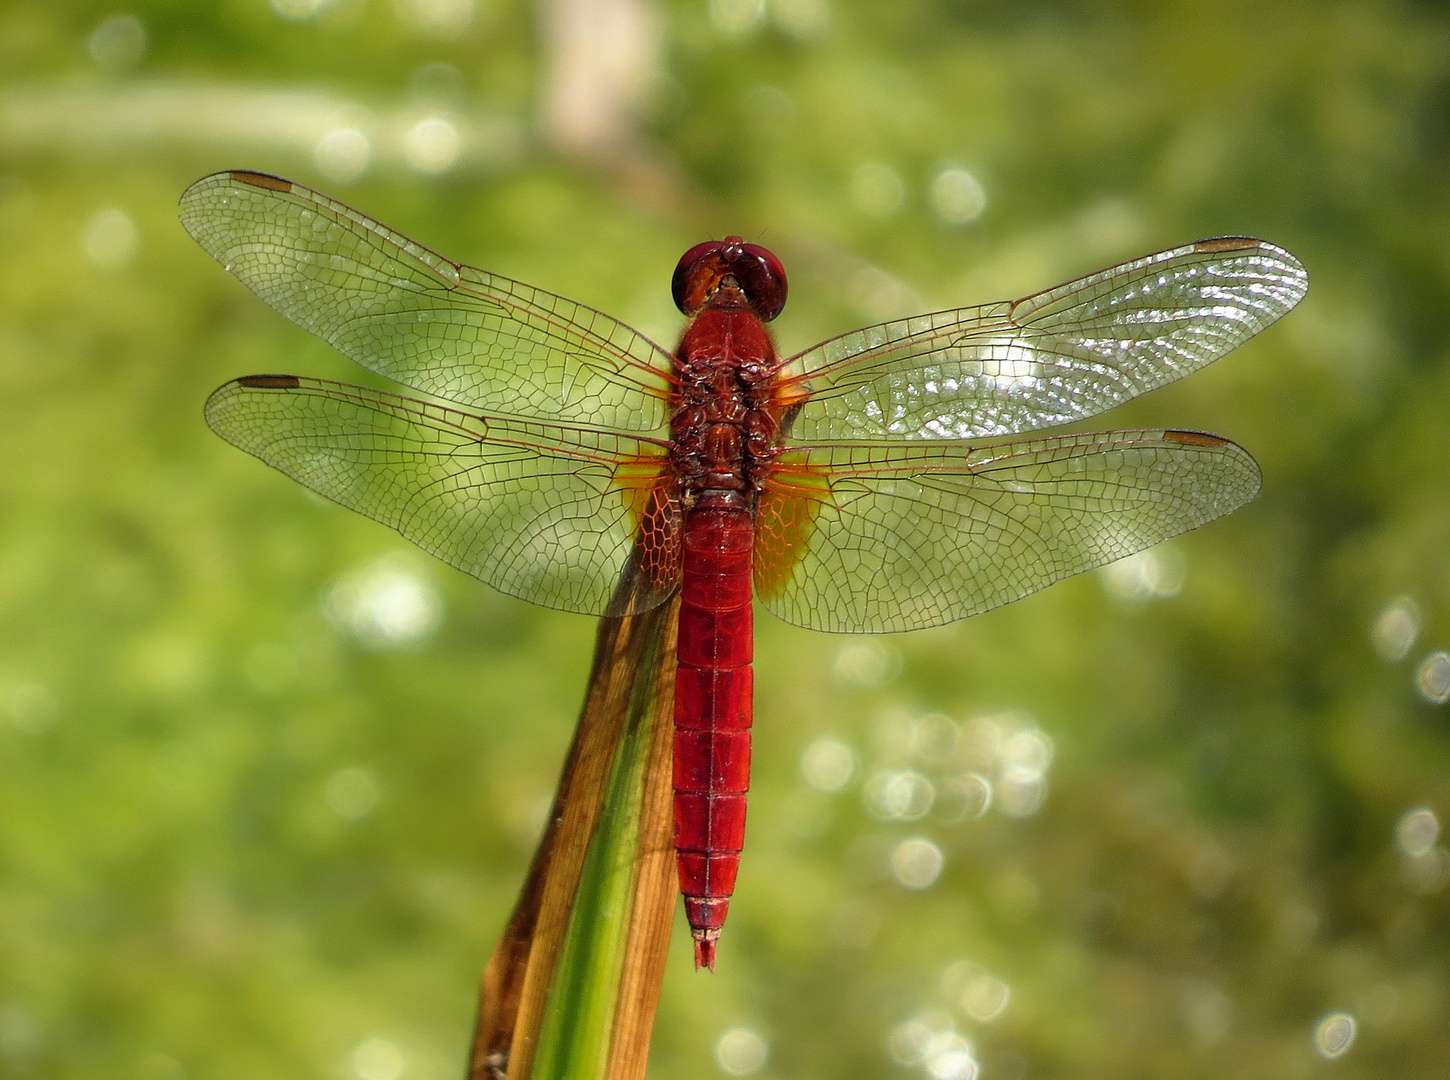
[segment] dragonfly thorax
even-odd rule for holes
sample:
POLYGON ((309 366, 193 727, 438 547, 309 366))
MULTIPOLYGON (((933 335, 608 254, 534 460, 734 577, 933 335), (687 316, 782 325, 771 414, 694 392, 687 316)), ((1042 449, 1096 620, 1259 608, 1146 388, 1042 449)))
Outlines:
POLYGON ((688 327, 676 356, 677 404, 671 418, 672 461, 689 504, 704 492, 749 492, 757 490, 764 465, 773 454, 778 428, 770 408, 769 379, 775 365, 771 338, 751 309, 728 302, 718 307, 713 301, 688 327))

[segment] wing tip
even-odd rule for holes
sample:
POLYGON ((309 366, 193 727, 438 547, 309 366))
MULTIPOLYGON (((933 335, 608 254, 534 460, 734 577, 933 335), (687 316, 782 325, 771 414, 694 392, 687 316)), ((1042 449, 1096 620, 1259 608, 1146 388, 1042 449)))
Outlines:
POLYGON ((1238 254, 1257 251, 1286 265, 1307 284, 1307 272, 1300 260, 1284 248, 1270 242, 1258 238, 1243 236, 1228 236, 1200 240, 1189 246, 1194 253, 1205 254, 1238 254))
POLYGON ((1207 254, 1228 253, 1257 249, 1273 245, 1268 245, 1263 241, 1256 238, 1241 236, 1227 236, 1202 240, 1194 243, 1191 247, 1194 252, 1207 254))
POLYGON ((209 396, 202 410, 208 426, 225 439, 250 453, 251 449, 218 427, 219 417, 223 412, 234 407, 239 397, 245 396, 242 392, 254 390, 296 390, 301 388, 302 380, 296 376, 281 374, 260 374, 240 377, 224 383, 209 396))
POLYGON ((1219 448, 1235 445, 1231 441, 1218 436, 1207 433, 1187 430, 1167 429, 1162 432, 1162 439, 1167 442, 1211 448, 1219 448))
POLYGON ((1230 513, 1256 498, 1261 489, 1263 480, 1262 470, 1251 453, 1242 446, 1228 439, 1204 432, 1176 429, 1164 429, 1159 436, 1163 442, 1215 451, 1223 451, 1231 458, 1237 460, 1241 469, 1250 474, 1250 482, 1242 491, 1241 496, 1205 522, 1230 513))
POLYGON ((1240 444, 1230 439, 1206 432, 1182 429, 1162 429, 1157 434, 1161 442, 1169 443, 1212 450, 1225 450, 1241 454, 1252 462, 1252 455, 1240 444))
POLYGON ((237 170, 225 170, 207 175, 191 183, 183 192, 179 200, 180 205, 185 206, 194 194, 217 184, 244 184, 285 194, 291 194, 298 186, 283 178, 252 170, 237 170))
POLYGON ((1195 254, 1241 256, 1255 253, 1276 270, 1277 284, 1281 290, 1279 310, 1275 318, 1280 317, 1299 303, 1308 291, 1309 275, 1302 262, 1286 249, 1262 239, 1244 236, 1227 236, 1200 240, 1189 246, 1189 250, 1195 254))
POLYGON ((287 194, 294 190, 293 183, 285 179, 269 174, 248 170, 231 170, 222 175, 228 176, 232 181, 287 194))
POLYGON ((301 384, 300 378, 292 375, 276 374, 259 374, 240 377, 234 380, 232 384, 247 389, 298 389, 301 384))

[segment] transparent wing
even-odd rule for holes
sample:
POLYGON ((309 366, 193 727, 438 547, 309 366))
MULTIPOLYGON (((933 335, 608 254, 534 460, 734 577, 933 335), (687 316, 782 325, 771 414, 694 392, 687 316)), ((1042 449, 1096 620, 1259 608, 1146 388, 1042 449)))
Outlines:
POLYGON ((1170 430, 1083 434, 991 446, 932 444, 896 446, 838 444, 797 448, 777 458, 762 496, 757 522, 756 589, 769 610, 789 622, 819 631, 900 632, 942 624, 1004 605, 1071 575, 1114 561, 1228 513, 1255 497, 1261 479, 1256 463, 1241 447, 1215 436, 1170 430))
POLYGON ((513 418, 473 415, 356 386, 291 376, 251 376, 222 385, 206 403, 206 421, 220 436, 320 494, 392 528, 434 556, 512 596, 550 607, 591 615, 620 614, 610 601, 625 571, 642 516, 655 516, 654 588, 640 609, 661 601, 676 585, 678 512, 664 477, 661 445, 616 433, 513 418))
POLYGON ((809 395, 794 420, 790 435, 806 442, 881 438, 919 440, 958 439, 1019 433, 1084 419, 1198 370, 1233 349, 1292 309, 1307 290, 1307 273, 1291 254, 1260 240, 1223 237, 1162 251, 1020 300, 935 313, 865 328, 825 342, 792 359, 782 397, 809 395))
POLYGON ((654 433, 665 424, 670 356, 652 342, 608 316, 563 298, 445 259, 344 205, 297 184, 256 173, 228 172, 207 177, 190 186, 181 198, 181 223, 199 244, 240 281, 283 315, 325 340, 358 364, 414 389, 471 408, 654 433))

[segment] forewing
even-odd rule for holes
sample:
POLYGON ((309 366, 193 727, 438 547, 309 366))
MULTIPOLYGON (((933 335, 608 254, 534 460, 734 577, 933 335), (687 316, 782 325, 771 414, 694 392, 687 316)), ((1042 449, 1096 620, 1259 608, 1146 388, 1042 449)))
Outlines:
POLYGON ((655 529, 655 585, 635 611, 657 604, 675 587, 678 568, 674 550, 678 514, 662 470, 661 446, 621 434, 534 421, 473 415, 356 386, 290 376, 252 376, 225 384, 208 399, 205 418, 217 434, 320 494, 392 528, 429 553, 509 595, 549 607, 591 615, 622 614, 611 599, 629 562, 643 509, 654 501, 655 529))
POLYGON ((1025 432, 1090 417, 1197 370, 1226 354, 1289 311, 1305 294, 1308 274, 1291 254, 1266 242, 1244 238, 1220 238, 1159 252, 1020 300, 935 313, 865 328, 825 342, 791 360, 781 393, 783 400, 808 396, 794 420, 790 435, 805 442, 882 438, 917 440, 960 439, 1025 432))
POLYGON ((757 519, 756 586, 765 606, 787 622, 817 630, 891 632, 939 625, 1009 603, 1070 575, 1112 562, 1228 513, 1255 497, 1261 479, 1248 452, 1224 439, 1192 432, 1156 430, 1084 434, 990 446, 936 445, 897 446, 835 445, 804 447, 784 453, 772 467, 757 519))
POLYGON ((352 209, 297 184, 256 173, 228 172, 207 177, 190 186, 181 198, 181 223, 206 251, 268 304, 363 366, 407 386, 464 407, 651 433, 665 424, 670 357, 631 328, 589 308, 517 282, 450 261, 352 209))

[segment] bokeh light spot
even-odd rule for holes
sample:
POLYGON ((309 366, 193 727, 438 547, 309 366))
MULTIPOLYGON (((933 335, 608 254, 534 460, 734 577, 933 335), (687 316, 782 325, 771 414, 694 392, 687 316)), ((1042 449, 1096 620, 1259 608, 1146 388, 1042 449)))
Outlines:
POLYGON ((709 0, 708 10, 711 23, 721 33, 733 36, 742 35, 753 29, 760 21, 765 13, 765 0, 709 0))
POLYGON ((1426 656, 1417 669, 1416 684, 1421 696, 1426 700, 1435 704, 1444 704, 1450 697, 1450 655, 1443 650, 1433 652, 1426 656))
POLYGON ((844 685, 865 688, 876 688, 886 685, 899 675, 901 667, 900 656, 895 650, 879 640, 866 639, 851 641, 841 646, 835 658, 834 671, 837 679, 844 685))
POLYGON ((1409 811, 1400 818, 1396 826, 1396 842, 1401 851, 1410 858, 1418 858, 1430 853, 1439 837, 1440 827, 1437 815, 1430 809, 1422 807, 1409 811))
POLYGON ((997 808, 1007 817, 1024 818, 1035 814, 1043 805, 1046 795, 1046 785, 1042 774, 1024 769, 1015 768, 1005 771, 999 779, 995 789, 997 808))
POLYGON ((108 17, 95 27, 87 41, 87 50, 93 61, 104 70, 112 74, 122 74, 134 68, 144 58, 146 47, 146 33, 143 23, 136 17, 127 13, 108 17))
POLYGON ((1403 866, 1406 883, 1412 892, 1422 895, 1428 895, 1441 891, 1450 880, 1450 852, 1443 846, 1437 845, 1430 848, 1421 855, 1407 858, 1403 866))
POLYGON ((917 821, 930 812, 935 799, 935 787, 927 777, 913 770, 899 770, 875 773, 865 785, 864 794, 868 811, 878 821, 917 821))
POLYGON ((1180 1005, 1183 1020, 1190 1033, 1201 1043, 1208 1044, 1220 1042, 1228 1032, 1232 1014, 1232 1002, 1223 991, 1211 983, 1200 981, 1191 981, 1183 987, 1180 1005))
POLYGON ((944 996, 975 1021, 986 1023, 995 1022, 1005 1011, 1010 1001, 1011 993, 1007 984, 971 960, 961 960, 950 965, 942 972, 941 989, 944 996))
POLYGON ((771 18, 781 30, 790 36, 803 41, 820 37, 830 30, 832 18, 831 8, 825 0, 772 0, 770 7, 771 18))
POLYGON ((942 1036, 956 1032, 949 1014, 936 1010, 931 1010, 917 1015, 894 1026, 887 1037, 887 1051, 890 1058, 898 1064, 909 1067, 923 1064, 934 1042, 942 1036))
POLYGON ((957 752, 958 725, 944 713, 934 712, 923 715, 913 725, 911 736, 911 752, 919 760, 929 765, 941 764, 954 758, 957 752))
POLYGON ((1331 1060, 1342 1056, 1351 1046, 1355 1038, 1357 1030, 1356 1020, 1352 1015, 1342 1012, 1335 1012, 1324 1017, 1316 1027, 1314 1038, 1315 1049, 1324 1057, 1331 1060))
POLYGON ((321 602, 322 612, 332 626, 367 648, 382 649, 406 646, 430 636, 441 624, 443 616, 442 599, 428 581, 411 569, 409 556, 382 558, 341 576, 325 590, 321 602))
POLYGON ((944 856, 939 846, 928 839, 918 837, 904 840, 892 850, 889 860, 889 866, 892 877, 903 887, 914 890, 922 890, 930 887, 938 880, 944 865, 944 856))
POLYGON ((942 169, 932 180, 929 192, 929 201, 933 211, 942 222, 951 225, 967 224, 979 218, 986 208, 987 201, 985 192, 976 177, 964 169, 956 166, 949 166, 942 169))
POLYGON ((735 1028, 727 1031, 720 1036, 715 1047, 715 1060, 721 1071, 734 1076, 750 1075, 763 1067, 768 1058, 768 1045, 764 1038, 754 1030, 743 1028, 735 1028))
POLYGON ((13 1062, 28 1059, 41 1047, 43 1039, 37 1019, 31 1012, 16 1002, 0 1005, 0 1054, 5 1059, 13 1062))
POLYGON ((30 682, 19 685, 12 691, 8 704, 9 718, 14 729, 22 734, 30 736, 42 736, 51 731, 59 715, 59 703, 53 691, 42 683, 30 682))
POLYGON ((787 131, 796 119, 798 111, 795 102, 789 95, 775 87, 767 86, 757 86, 746 94, 745 103, 748 114, 757 128, 770 133, 781 133, 787 131))
POLYGON ((420 99, 438 102, 455 102, 464 96, 467 85, 467 77, 456 65, 440 62, 428 62, 415 69, 409 80, 410 91, 420 99))
POLYGON ((381 796, 380 786, 374 773, 365 767, 353 765, 344 767, 336 771, 327 781, 324 792, 329 807, 340 817, 346 820, 360 820, 370 815, 378 806, 381 796))
POLYGON ((877 218, 887 218, 897 213, 904 203, 906 188, 901 176, 891 167, 879 162, 868 162, 856 168, 850 177, 850 195, 855 206, 866 215, 877 218))
POLYGON ((996 764, 1001 747, 1006 736, 1003 724, 991 717, 975 717, 964 725, 961 733, 960 748, 967 764, 982 768, 990 768, 996 764))
POLYGON ((1386 662, 1398 662, 1404 659, 1418 638, 1421 626, 1421 615, 1417 603, 1409 596, 1400 596, 1390 601, 1375 619, 1370 638, 1376 651, 1386 662))
POLYGON ((456 163, 461 149, 461 139, 455 126, 445 119, 431 118, 416 123, 406 134, 403 141, 404 156, 410 167, 423 175, 436 175, 446 171, 456 163))
POLYGON ((847 293, 853 305, 866 319, 879 320, 902 316, 918 311, 924 306, 920 298, 912 289, 880 267, 863 263, 851 272, 847 280, 847 293))
POLYGON ((1139 602, 1173 597, 1180 593, 1186 581, 1186 562, 1180 551, 1171 545, 1161 544, 1099 568, 1099 579, 1111 597, 1126 602, 1139 602))
POLYGON ((422 34, 441 39, 455 38, 466 30, 475 16, 475 0, 395 0, 394 8, 400 22, 405 26, 422 34))
POLYGON ((316 17, 330 4, 331 0, 270 0, 271 8, 280 16, 291 21, 303 21, 316 17))
POLYGON ((140 242, 139 229, 129 214, 117 207, 102 209, 88 221, 81 234, 81 247, 87 261, 99 269, 110 272, 120 271, 131 265, 138 253, 140 242))
POLYGON ((510 836, 521 852, 532 852, 547 825, 554 798, 547 790, 529 795, 521 795, 513 799, 507 804, 505 812, 505 824, 510 836))
POLYGON ((887 1036, 887 1053, 894 1062, 908 1067, 919 1066, 934 1080, 974 1080, 979 1070, 970 1043, 957 1031, 950 1016, 941 1010, 928 1010, 896 1025, 887 1036))
POLYGON ((1001 759, 1008 767, 1038 776, 1045 774, 1051 763, 1055 753, 1055 748, 1050 738, 1044 733, 1034 727, 1013 732, 1003 743, 1000 750, 1001 759))
POLYGON ((370 141, 365 134, 354 128, 342 128, 325 135, 316 145, 313 154, 315 166, 330 180, 341 183, 348 183, 357 180, 366 172, 371 160, 372 150, 370 141))
POLYGON ((359 1080, 399 1080, 406 1072, 407 1062, 401 1051, 392 1041, 378 1037, 372 1037, 359 1044, 351 1055, 352 1070, 359 1080))
POLYGON ((1005 1011, 1010 1001, 1010 989, 1006 983, 994 976, 983 974, 971 982, 960 999, 961 1008, 973 1019, 981 1022, 990 1023, 996 1021, 1005 1011))
POLYGON ((856 769, 856 755, 852 748, 841 740, 823 737, 813 741, 802 754, 800 765, 802 775, 808 785, 819 791, 830 793, 842 790, 849 782, 856 769))
POLYGON ((951 821, 980 815, 994 804, 1006 817, 1027 817, 1040 810, 1048 791, 1047 774, 1056 753, 1054 742, 1026 713, 1014 711, 991 716, 975 717, 962 726, 955 741, 955 760, 969 768, 940 784, 937 789, 944 808, 940 816, 951 821))
POLYGON ((970 772, 944 778, 936 783, 936 798, 933 808, 934 815, 943 822, 954 823, 982 817, 993 803, 993 789, 991 783, 979 774, 970 772))
POLYGON ((1018 730, 1005 738, 999 751, 1000 771, 995 787, 995 801, 999 810, 1007 816, 1020 818, 1030 816, 1039 810, 1046 798, 1046 773, 1054 755, 1054 745, 1046 735, 1034 727, 1018 730))
POLYGON ((923 1061, 927 1074, 935 1080, 974 1080, 978 1072, 978 1064, 973 1056, 970 1044, 959 1033, 951 1032, 938 1037, 930 1046, 923 1061))

